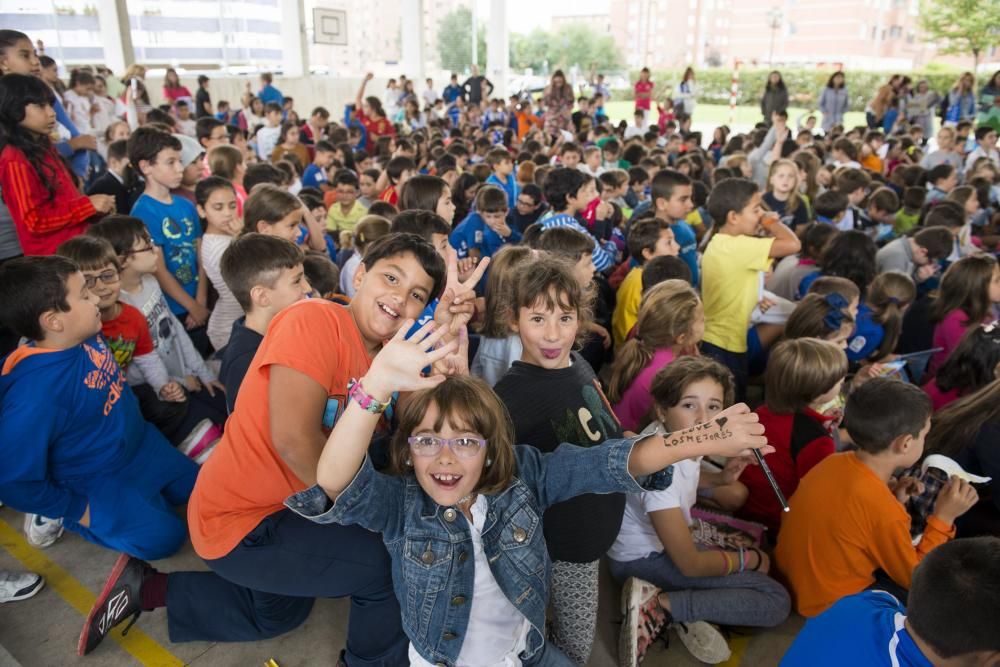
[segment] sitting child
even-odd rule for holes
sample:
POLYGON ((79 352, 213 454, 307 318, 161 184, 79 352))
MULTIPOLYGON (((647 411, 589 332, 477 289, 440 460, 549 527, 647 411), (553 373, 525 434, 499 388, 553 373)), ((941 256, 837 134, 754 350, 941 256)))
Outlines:
POLYGON ((775 555, 776 565, 789 584, 796 610, 805 617, 816 616, 844 597, 874 586, 903 594, 910 588, 914 567, 933 549, 955 537, 954 521, 976 503, 977 493, 968 482, 954 477, 941 489, 921 540, 914 547, 910 533, 910 517, 903 504, 919 487, 912 478, 893 479, 896 470, 909 468, 919 460, 930 424, 931 402, 918 387, 890 378, 873 378, 856 388, 849 397, 844 415, 848 432, 858 450, 829 455, 804 477, 789 502, 790 510, 783 514, 775 555))
POLYGON ((75 263, 62 256, 16 258, 0 266, 0 321, 30 341, 5 358, 0 376, 0 454, 5 462, 0 472, 0 497, 17 510, 62 520, 65 527, 104 547, 150 559, 167 558, 187 541, 187 527, 175 509, 187 503, 199 468, 174 448, 143 417, 112 350, 100 334, 102 325, 99 298, 88 289, 86 280, 75 263))
POLYGON ((654 402, 649 392, 653 379, 660 370, 683 354, 698 354, 697 346, 705 327, 703 308, 697 294, 689 284, 680 280, 669 280, 656 285, 643 295, 634 337, 630 338, 619 350, 613 367, 608 389, 608 397, 625 431, 639 432, 656 416, 650 414, 654 402))
POLYGON ((642 297, 642 279, 643 267, 650 259, 660 256, 678 256, 679 246, 674 238, 674 234, 670 226, 656 219, 638 221, 631 226, 627 240, 629 253, 633 267, 626 276, 618 290, 612 329, 615 347, 620 347, 637 321, 640 301, 642 297))
POLYGON ((995 665, 1000 648, 1000 635, 996 630, 1000 625, 1000 571, 996 567, 1000 554, 1000 540, 992 536, 953 541, 934 550, 915 569, 907 606, 886 591, 872 590, 843 598, 824 613, 808 621, 783 658, 781 667, 838 667, 842 665, 864 665, 870 667, 896 667, 900 665, 995 665))
MULTIPOLYGON (((701 472, 701 456, 675 462, 670 488, 627 495, 625 514, 618 536, 608 553, 610 570, 614 578, 625 583, 623 606, 626 615, 619 647, 619 666, 635 667, 662 627, 672 625, 694 658, 714 665, 731 657, 725 637, 710 623, 770 627, 783 623, 789 612, 789 597, 782 585, 767 576, 770 559, 759 549, 718 550, 701 547, 691 536, 692 512, 699 490, 737 487, 745 498, 745 489, 736 481, 749 459, 740 457, 729 459, 720 473, 701 472)), ((645 431, 649 433, 674 432, 719 421, 721 412, 733 399, 734 388, 731 373, 715 360, 688 356, 677 360, 656 374, 651 388, 656 419, 645 431)))
MULTIPOLYGON (((765 376, 765 404, 756 410, 769 442, 776 450, 766 460, 780 489, 787 499, 793 495, 801 480, 815 465, 835 451, 832 429, 837 427, 837 417, 825 414, 828 405, 839 397, 848 368, 847 360, 842 348, 832 343, 812 338, 781 341, 770 353, 765 376)), ((741 517, 762 523, 769 529, 772 542, 777 537, 780 526, 782 511, 768 480, 759 466, 749 466, 739 478, 749 491, 747 501, 739 511, 741 517)))
MULTIPOLYGON (((516 245, 503 248, 493 256, 486 284, 485 295, 485 309, 478 348, 470 366, 470 373, 484 380, 493 387, 515 362, 521 358, 522 348, 520 337, 512 331, 508 304, 512 282, 517 268, 535 257, 535 253, 527 246, 516 245)), ((592 247, 587 243, 588 256, 592 247)))
POLYGON ((245 313, 244 317, 237 319, 233 324, 228 344, 223 351, 220 377, 226 388, 226 406, 229 413, 234 410, 240 387, 271 320, 285 307, 306 297, 311 287, 304 277, 304 254, 298 246, 281 238, 251 232, 234 239, 221 256, 219 269, 223 280, 245 313))

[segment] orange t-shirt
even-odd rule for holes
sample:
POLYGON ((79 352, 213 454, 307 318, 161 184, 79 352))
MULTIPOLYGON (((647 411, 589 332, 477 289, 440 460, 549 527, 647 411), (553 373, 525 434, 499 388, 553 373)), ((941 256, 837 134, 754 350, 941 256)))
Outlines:
POLYGON ((285 366, 305 374, 324 387, 328 396, 322 427, 327 434, 345 407, 348 381, 365 375, 371 362, 360 333, 349 311, 343 306, 319 299, 299 302, 285 309, 273 319, 240 388, 233 413, 226 422, 224 436, 200 472, 188 506, 189 531, 195 551, 203 558, 212 560, 225 556, 267 516, 284 508, 283 501, 290 495, 306 488, 272 446, 270 432, 269 397, 269 374, 272 365, 285 366))
POLYGON ((789 502, 790 510, 782 515, 782 522, 774 557, 776 566, 787 582, 798 612, 807 617, 818 615, 843 597, 859 593, 874 582, 874 571, 881 569, 903 588, 909 589, 914 568, 933 548, 951 539, 956 531, 931 515, 920 543, 915 548, 911 541, 909 515, 884 482, 851 451, 828 456, 805 475, 789 502))

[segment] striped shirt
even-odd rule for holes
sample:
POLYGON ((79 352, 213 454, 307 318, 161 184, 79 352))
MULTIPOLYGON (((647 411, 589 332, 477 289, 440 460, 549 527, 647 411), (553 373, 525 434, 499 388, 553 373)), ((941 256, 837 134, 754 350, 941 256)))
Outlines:
POLYGON ((543 229, 548 229, 556 227, 568 227, 584 234, 594 241, 593 262, 597 271, 603 273, 610 269, 616 261, 617 248, 613 241, 609 240, 603 244, 593 237, 587 229, 580 224, 574 216, 563 213, 543 217, 539 222, 543 229))

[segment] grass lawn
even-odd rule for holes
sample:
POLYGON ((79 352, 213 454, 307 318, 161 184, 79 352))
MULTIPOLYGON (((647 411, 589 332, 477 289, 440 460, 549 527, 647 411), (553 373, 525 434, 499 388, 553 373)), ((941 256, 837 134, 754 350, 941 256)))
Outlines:
MULTIPOLYGON (((728 105, 697 104, 694 115, 694 127, 705 135, 706 144, 711 138, 711 133, 714 128, 723 124, 729 125, 732 130, 744 132, 750 130, 756 122, 763 120, 758 106, 738 106, 735 110, 735 123, 730 123, 730 110, 728 105)), ((612 101, 605 104, 605 109, 610 119, 616 123, 623 119, 630 124, 633 120, 634 104, 630 99, 623 101, 612 101)), ((845 115, 845 126, 865 125, 865 117, 863 112, 850 112, 845 115)), ((789 123, 793 128, 797 118, 807 110, 792 107, 788 109, 789 123)), ((654 108, 653 113, 654 122, 658 115, 654 108)), ((821 117, 817 114, 818 119, 821 123, 821 117)))

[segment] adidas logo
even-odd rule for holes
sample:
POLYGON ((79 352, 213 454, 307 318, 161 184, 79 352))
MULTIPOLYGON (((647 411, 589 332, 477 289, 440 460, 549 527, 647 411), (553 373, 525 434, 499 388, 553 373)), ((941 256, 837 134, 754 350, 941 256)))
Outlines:
POLYGON ((128 590, 122 590, 109 600, 104 614, 98 624, 98 629, 101 635, 105 634, 119 622, 121 615, 127 607, 129 602, 128 590))

